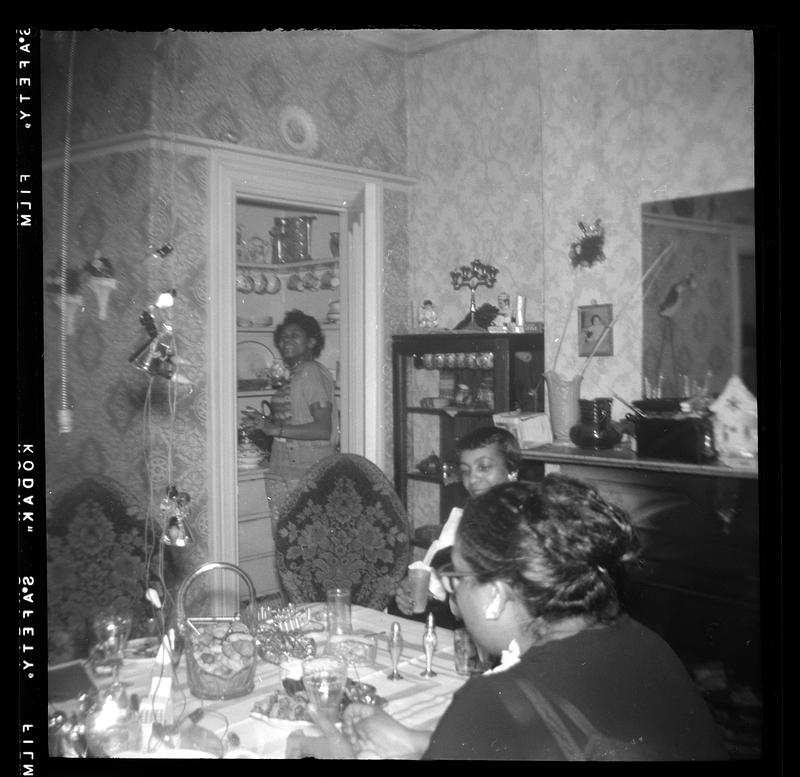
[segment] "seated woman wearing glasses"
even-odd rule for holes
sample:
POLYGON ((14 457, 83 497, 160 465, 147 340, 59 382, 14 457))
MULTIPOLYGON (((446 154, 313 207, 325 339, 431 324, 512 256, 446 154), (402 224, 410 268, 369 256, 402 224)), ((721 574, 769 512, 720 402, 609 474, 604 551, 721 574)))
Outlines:
POLYGON ((409 729, 374 707, 352 704, 345 712, 342 735, 328 734, 337 747, 356 755, 436 759, 589 760, 715 760, 727 757, 713 719, 679 659, 659 636, 620 612, 615 581, 624 563, 635 556, 636 538, 626 513, 606 501, 592 488, 565 476, 549 475, 540 484, 502 483, 467 503, 452 552, 452 568, 439 572, 473 639, 489 653, 504 655, 499 667, 468 680, 457 692, 433 732, 409 729))

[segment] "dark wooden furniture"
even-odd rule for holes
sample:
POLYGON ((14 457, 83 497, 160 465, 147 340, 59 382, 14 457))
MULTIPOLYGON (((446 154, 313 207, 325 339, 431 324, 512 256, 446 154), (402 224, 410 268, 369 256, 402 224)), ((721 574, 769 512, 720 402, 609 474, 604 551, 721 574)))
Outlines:
MULTIPOLYGON (((544 333, 492 333, 480 331, 459 331, 445 332, 433 330, 429 333, 397 335, 392 338, 394 421, 394 483, 401 500, 413 515, 413 505, 409 505, 409 485, 412 481, 435 490, 440 523, 445 521, 452 507, 462 504, 467 495, 460 482, 447 483, 440 475, 422 473, 416 468, 419 462, 433 451, 441 461, 456 463, 455 441, 473 429, 491 424, 493 413, 517 409, 540 411, 544 409, 543 361, 544 333), (493 407, 430 409, 421 406, 421 398, 440 394, 440 387, 466 384, 475 395, 488 377, 494 396, 493 407), (463 364, 463 354, 492 354, 492 367, 463 366, 431 368, 432 356, 456 355, 463 364)), ((425 547, 436 534, 437 526, 428 520, 417 524, 417 544, 425 547)))
POLYGON ((761 647, 759 489, 757 461, 752 466, 730 467, 720 463, 702 465, 640 458, 625 445, 604 451, 582 450, 568 444, 552 444, 524 452, 524 457, 595 484, 602 493, 628 510, 642 543, 642 566, 632 568, 624 602, 632 615, 664 636, 686 662, 721 661, 729 674, 751 687, 761 686, 761 647))

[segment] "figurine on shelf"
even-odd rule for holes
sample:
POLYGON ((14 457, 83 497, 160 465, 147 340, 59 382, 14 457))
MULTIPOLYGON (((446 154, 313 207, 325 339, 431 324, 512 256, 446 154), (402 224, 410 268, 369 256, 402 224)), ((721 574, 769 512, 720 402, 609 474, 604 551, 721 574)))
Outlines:
POLYGON ((420 311, 418 322, 421 328, 434 328, 438 327, 438 315, 431 299, 425 299, 422 304, 420 311))
POLYGON ((505 331, 508 331, 511 325, 512 319, 510 304, 510 295, 506 292, 501 292, 498 296, 498 313, 492 322, 492 326, 501 328, 505 331))

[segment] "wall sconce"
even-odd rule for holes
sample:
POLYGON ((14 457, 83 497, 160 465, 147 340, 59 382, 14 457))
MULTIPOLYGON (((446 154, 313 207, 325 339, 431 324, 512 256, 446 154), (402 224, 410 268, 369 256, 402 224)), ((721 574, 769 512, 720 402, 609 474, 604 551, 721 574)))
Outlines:
POLYGON ((65 293, 62 294, 62 282, 59 274, 52 272, 47 275, 45 283, 48 294, 59 309, 65 314, 66 334, 70 335, 74 334, 75 326, 75 317, 78 310, 83 310, 84 301, 83 296, 78 293, 80 274, 76 269, 68 269, 66 274, 65 293))
POLYGON ((92 261, 86 263, 85 268, 89 275, 87 284, 92 290, 97 298, 99 311, 98 316, 100 320, 106 320, 109 295, 117 286, 117 280, 113 276, 113 271, 110 260, 101 256, 100 251, 96 251, 92 261))
POLYGON ((117 286, 117 279, 109 277, 99 277, 91 276, 86 284, 93 290, 98 302, 98 316, 100 320, 106 320, 107 314, 108 301, 111 293, 117 286))

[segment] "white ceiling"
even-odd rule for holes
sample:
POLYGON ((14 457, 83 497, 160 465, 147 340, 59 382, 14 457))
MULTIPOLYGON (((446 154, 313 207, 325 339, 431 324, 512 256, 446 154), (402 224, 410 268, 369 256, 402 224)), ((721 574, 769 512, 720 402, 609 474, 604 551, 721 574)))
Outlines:
POLYGON ((458 30, 422 29, 363 29, 349 31, 352 35, 362 40, 406 54, 415 54, 459 40, 479 34, 484 31, 469 29, 458 30))

